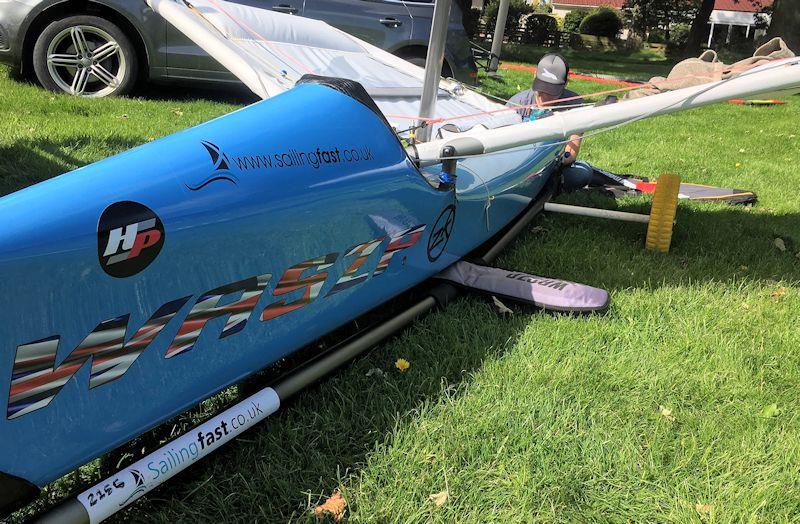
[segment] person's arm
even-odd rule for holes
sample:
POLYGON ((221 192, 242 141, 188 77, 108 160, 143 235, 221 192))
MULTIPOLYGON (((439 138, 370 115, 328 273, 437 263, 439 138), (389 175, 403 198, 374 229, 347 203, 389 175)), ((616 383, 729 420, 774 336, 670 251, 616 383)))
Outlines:
POLYGON ((570 153, 564 155, 562 162, 565 165, 570 165, 576 160, 580 150, 582 140, 581 135, 576 134, 571 136, 569 142, 566 143, 565 149, 565 153, 570 153))

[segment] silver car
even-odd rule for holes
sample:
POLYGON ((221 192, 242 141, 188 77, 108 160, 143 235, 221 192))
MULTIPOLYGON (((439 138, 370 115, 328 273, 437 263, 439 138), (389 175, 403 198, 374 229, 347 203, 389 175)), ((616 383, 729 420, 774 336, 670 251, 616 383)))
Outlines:
MULTIPOLYGON (((83 96, 96 97, 128 93, 139 81, 221 84, 237 82, 235 78, 201 49, 150 9, 143 0, 0 0, 0 62, 6 62, 27 74, 32 74, 44 88, 83 96)), ((424 65, 433 11, 433 1, 383 0, 236 0, 243 4, 261 7, 267 6, 276 11, 323 20, 351 34, 419 65, 424 65)), ((458 6, 453 5, 443 70, 444 75, 474 85, 477 71, 458 6)))

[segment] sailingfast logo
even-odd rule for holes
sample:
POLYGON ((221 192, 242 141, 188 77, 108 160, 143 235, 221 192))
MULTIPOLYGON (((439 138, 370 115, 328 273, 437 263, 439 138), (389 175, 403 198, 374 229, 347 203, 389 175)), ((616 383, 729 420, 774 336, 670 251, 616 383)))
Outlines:
POLYGON ((245 154, 236 156, 225 153, 220 146, 212 142, 205 140, 200 143, 210 156, 212 167, 212 171, 207 177, 196 184, 186 184, 189 189, 195 191, 201 189, 214 181, 223 180, 236 184, 238 180, 234 172, 240 173, 289 168, 299 168, 306 167, 317 170, 327 166, 368 162, 374 160, 374 154, 371 148, 365 145, 345 145, 337 144, 316 147, 308 150, 295 148, 290 148, 278 151, 252 154, 245 154))
POLYGON ((195 184, 185 184, 187 188, 194 192, 202 189, 212 183, 218 181, 225 181, 237 186, 238 181, 237 177, 231 172, 230 167, 231 163, 227 154, 225 154, 219 146, 209 141, 201 141, 202 145, 208 153, 210 157, 212 165, 212 171, 207 177, 195 184))
POLYGON ((119 278, 129 277, 145 269, 158 255, 164 243, 165 232, 161 220, 152 210, 137 202, 125 201, 110 205, 101 215, 98 225, 98 256, 102 269, 111 276, 119 278))

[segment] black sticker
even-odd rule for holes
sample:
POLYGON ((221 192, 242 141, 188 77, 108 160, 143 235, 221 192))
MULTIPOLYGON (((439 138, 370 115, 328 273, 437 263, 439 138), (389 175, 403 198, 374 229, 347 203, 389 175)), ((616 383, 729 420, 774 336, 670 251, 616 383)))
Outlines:
POLYGON ((164 227, 159 217, 148 207, 132 201, 124 201, 109 205, 101 215, 98 225, 98 254, 100 265, 109 276, 120 278, 129 277, 143 270, 153 262, 163 247, 165 236, 164 227))
POLYGON ((431 231, 428 242, 427 249, 427 255, 430 262, 435 262, 443 253, 452 233, 455 220, 455 216, 456 210, 455 206, 451 204, 444 209, 437 219, 431 231))
POLYGON ((212 183, 218 181, 225 181, 237 186, 238 179, 233 174, 230 169, 230 158, 222 151, 220 147, 213 143, 208 141, 201 141, 203 146, 209 154, 213 167, 211 173, 196 183, 192 184, 185 184, 187 188, 193 191, 198 191, 212 183))

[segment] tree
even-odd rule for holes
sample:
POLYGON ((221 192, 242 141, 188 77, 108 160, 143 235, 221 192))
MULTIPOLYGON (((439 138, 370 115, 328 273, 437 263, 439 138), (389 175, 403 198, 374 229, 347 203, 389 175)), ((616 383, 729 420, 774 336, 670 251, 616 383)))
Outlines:
MULTIPOLYGON (((534 7, 525 0, 510 0, 509 4, 508 13, 505 26, 505 32, 510 35, 520 27, 522 18, 534 12, 534 7)), ((496 24, 498 14, 499 0, 491 0, 486 6, 484 12, 484 16, 487 21, 487 27, 493 30, 496 24)))
POLYGON ((569 33, 578 33, 581 21, 589 15, 589 11, 580 9, 576 9, 569 12, 565 15, 563 27, 563 31, 569 33))
POLYGON ((782 37, 786 43, 788 47, 797 53, 800 52, 800 33, 797 28, 800 28, 800 3, 796 0, 775 0, 773 7, 771 21, 767 35, 768 38, 777 37, 782 37))
POLYGON ((607 37, 615 40, 622 28, 623 23, 618 13, 615 9, 608 7, 598 7, 588 16, 581 21, 579 28, 580 33, 584 34, 607 37))
POLYGON ((623 13, 627 23, 632 32, 644 38, 654 30, 663 30, 666 38, 669 38, 670 24, 688 23, 692 18, 696 10, 696 0, 627 0, 623 6, 623 13))
POLYGON ((700 0, 700 6, 692 22, 685 49, 686 55, 699 55, 701 46, 707 33, 710 16, 714 8, 715 0, 700 0))

